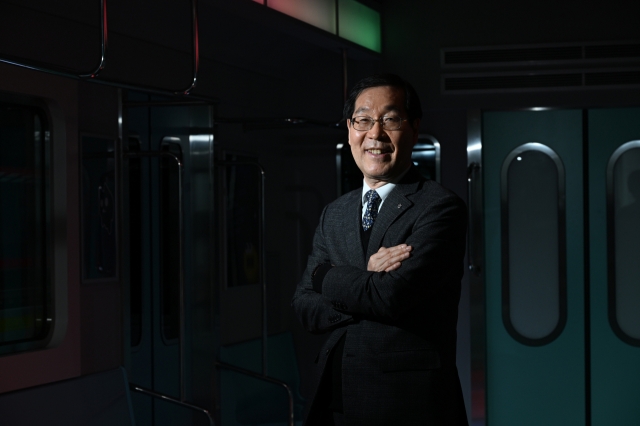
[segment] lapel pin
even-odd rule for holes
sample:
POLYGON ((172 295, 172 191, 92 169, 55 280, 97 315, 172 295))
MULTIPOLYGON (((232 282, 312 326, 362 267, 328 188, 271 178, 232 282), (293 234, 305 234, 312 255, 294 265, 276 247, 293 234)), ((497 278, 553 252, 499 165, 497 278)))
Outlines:
POLYGON ((400 209, 402 206, 402 204, 398 204, 397 208, 400 209))

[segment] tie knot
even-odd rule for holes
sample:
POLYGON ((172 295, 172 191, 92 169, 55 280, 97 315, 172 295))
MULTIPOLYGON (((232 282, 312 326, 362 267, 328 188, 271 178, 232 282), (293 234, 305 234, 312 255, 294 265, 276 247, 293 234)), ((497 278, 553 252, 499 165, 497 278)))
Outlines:
POLYGON ((377 201, 380 198, 378 193, 374 190, 369 190, 365 195, 365 197, 368 203, 373 203, 377 201))

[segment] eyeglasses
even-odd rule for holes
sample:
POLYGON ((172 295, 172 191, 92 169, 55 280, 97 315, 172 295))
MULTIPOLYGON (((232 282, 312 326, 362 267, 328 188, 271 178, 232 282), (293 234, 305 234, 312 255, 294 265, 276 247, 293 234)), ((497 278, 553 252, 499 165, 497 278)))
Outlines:
POLYGON ((358 116, 354 117, 350 120, 353 128, 358 131, 367 131, 373 128, 375 122, 379 122, 384 130, 388 130, 388 131, 400 129, 403 121, 407 121, 407 119, 403 119, 397 116, 384 116, 377 119, 367 116, 358 116))

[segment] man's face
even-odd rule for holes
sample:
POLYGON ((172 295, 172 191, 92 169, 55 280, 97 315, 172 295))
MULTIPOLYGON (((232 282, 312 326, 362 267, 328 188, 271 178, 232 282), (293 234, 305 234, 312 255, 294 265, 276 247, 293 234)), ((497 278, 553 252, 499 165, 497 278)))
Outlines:
MULTIPOLYGON (((379 122, 375 123, 372 129, 365 131, 354 130, 350 119, 349 122, 349 142, 353 156, 367 183, 370 187, 374 188, 395 178, 408 169, 411 163, 411 154, 418 137, 419 119, 413 122, 403 121, 399 130, 384 130, 379 122)), ((404 91, 399 88, 388 86, 366 88, 356 99, 353 117, 366 116, 376 119, 393 116, 407 119, 407 114, 404 106, 405 102, 404 91)))

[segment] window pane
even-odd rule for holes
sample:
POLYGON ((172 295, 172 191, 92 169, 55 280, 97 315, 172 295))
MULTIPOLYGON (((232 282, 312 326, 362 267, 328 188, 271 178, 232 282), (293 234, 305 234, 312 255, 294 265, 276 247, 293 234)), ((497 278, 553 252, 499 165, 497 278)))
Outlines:
MULTIPOLYGON (((243 285, 259 284, 261 271, 260 256, 261 186, 261 176, 257 167, 252 164, 240 164, 227 167, 226 180, 226 210, 227 236, 226 240, 227 248, 227 286, 231 287, 243 285)), ((230 155, 227 160, 242 162, 257 161, 251 157, 230 155)))
POLYGON ((640 280, 640 251, 637 246, 640 239, 640 141, 624 144, 614 155, 616 159, 613 167, 612 182, 608 186, 613 196, 612 211, 614 244, 610 247, 614 265, 608 265, 613 269, 615 280, 609 284, 612 285, 613 311, 611 317, 615 319, 617 331, 622 334, 627 341, 631 341, 635 344, 640 343, 640 280))
POLYGON ((560 202, 564 197, 562 183, 564 179, 560 162, 555 153, 543 145, 531 143, 519 148, 508 157, 503 168, 503 299, 506 327, 515 338, 523 343, 534 345, 547 343, 560 331, 564 324, 565 288, 564 212, 560 202))
POLYGON ((0 354, 27 348, 21 343, 45 339, 51 326, 51 287, 47 269, 47 180, 45 152, 48 135, 47 123, 43 111, 30 106, 0 103, 0 235, 0 354))

